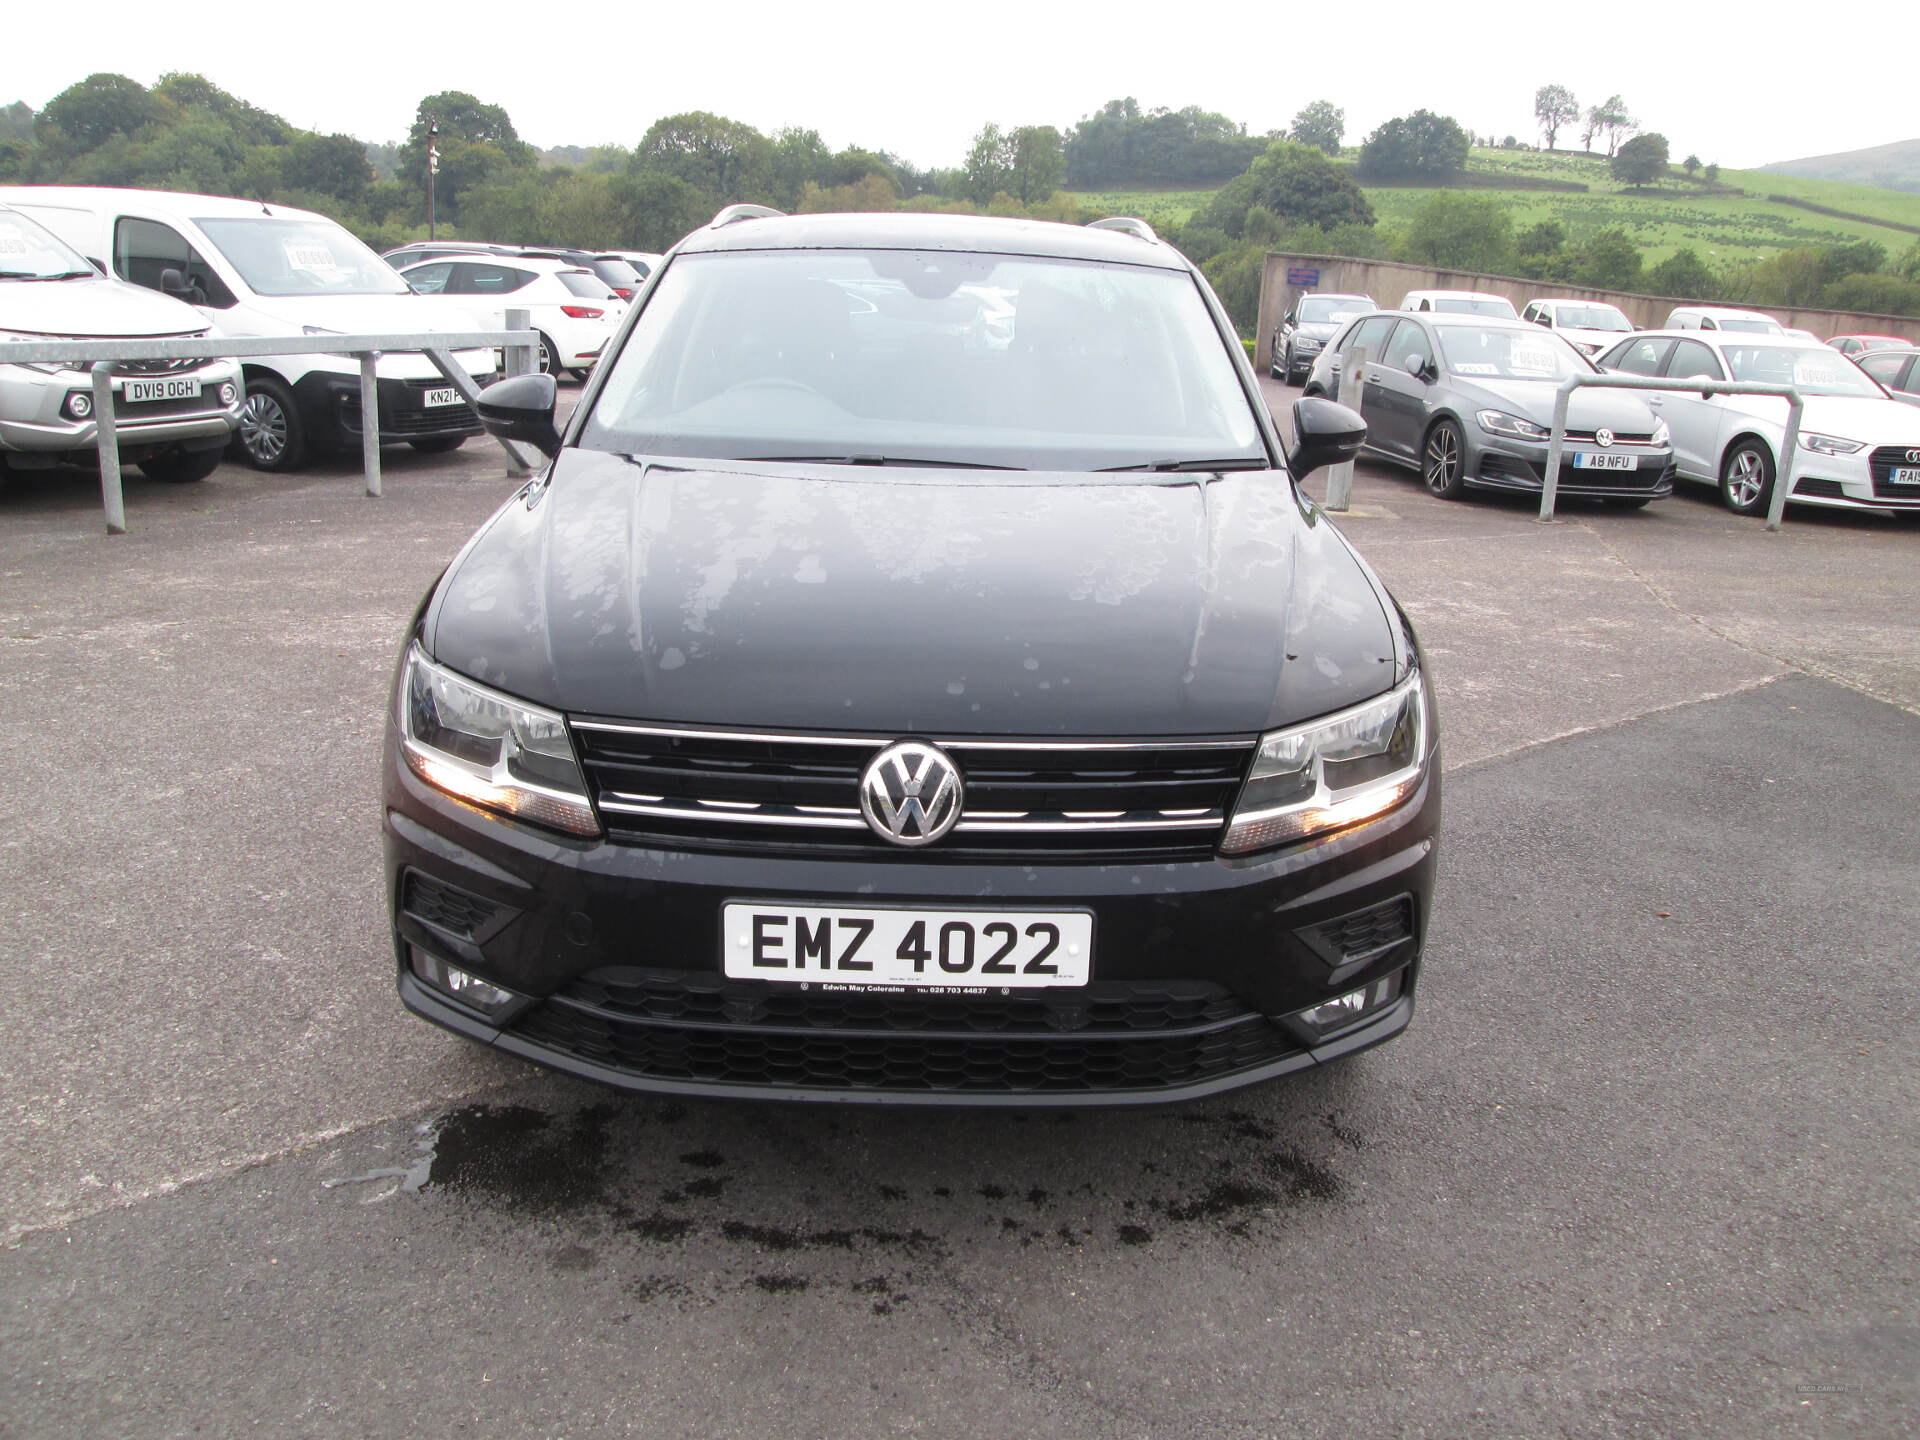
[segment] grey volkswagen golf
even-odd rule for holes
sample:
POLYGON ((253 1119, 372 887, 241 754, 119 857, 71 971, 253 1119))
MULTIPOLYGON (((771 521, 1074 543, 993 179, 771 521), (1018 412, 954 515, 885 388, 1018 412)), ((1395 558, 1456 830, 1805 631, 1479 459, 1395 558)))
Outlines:
POLYGON ((1320 1065, 1393 1037, 1411 1020, 1432 889, 1441 789, 1434 701, 1411 624, 1380 582, 1295 482, 1358 448, 1359 418, 1324 399, 1298 401, 1287 452, 1228 319, 1194 267, 1137 220, 1090 227, 929 215, 786 216, 735 206, 665 257, 560 435, 550 376, 521 376, 485 391, 480 412, 493 433, 540 446, 548 465, 484 524, 424 598, 399 654, 385 755, 384 841, 399 994, 416 1014, 511 1054, 629 1089, 815 1100, 1043 1104, 1126 1103, 1200 1095, 1320 1065))
MULTIPOLYGON (((1366 451, 1417 469, 1431 494, 1453 500, 1474 489, 1538 493, 1543 489, 1556 393, 1569 374, 1597 371, 1592 362, 1561 337, 1524 321, 1437 312, 1417 314, 1378 313, 1352 320, 1313 366, 1305 394, 1337 395, 1342 369, 1357 348, 1366 351, 1359 406, 1367 427, 1366 451)), ((1616 391, 1576 390, 1571 396, 1559 492, 1562 496, 1598 498, 1615 507, 1638 507, 1673 493, 1673 451, 1668 428, 1641 396, 1616 391)))

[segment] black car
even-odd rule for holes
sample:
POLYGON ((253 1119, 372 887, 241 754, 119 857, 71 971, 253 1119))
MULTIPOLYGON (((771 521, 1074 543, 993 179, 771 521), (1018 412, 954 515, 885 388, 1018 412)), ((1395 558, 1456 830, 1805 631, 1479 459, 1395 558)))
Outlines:
MULTIPOLYGON (((1598 368, 1567 341, 1526 321, 1467 314, 1380 313, 1351 321, 1315 363, 1305 388, 1308 396, 1338 394, 1345 361, 1360 348, 1366 352, 1359 404, 1367 426, 1366 451, 1418 470, 1431 494, 1457 500, 1471 488, 1538 494, 1543 488, 1557 391, 1568 376, 1598 368)), ((1672 493, 1675 472, 1669 428, 1641 396, 1616 390, 1576 389, 1570 394, 1559 494, 1598 499, 1618 508, 1636 508, 1672 493)))
POLYGON ((1295 384, 1305 377, 1319 353, 1349 320, 1378 308, 1370 297, 1363 294, 1303 294, 1290 307, 1273 335, 1270 350, 1270 375, 1288 384, 1295 384))
POLYGON ((512 1054, 629 1089, 827 1100, 1048 1104, 1158 1100, 1210 1093, 1334 1060, 1398 1034, 1410 1021, 1433 883, 1441 784, 1433 699, 1408 618, 1296 480, 1358 447, 1359 417, 1325 400, 1298 401, 1288 456, 1229 320, 1196 269, 1137 220, 1090 227, 930 215, 804 216, 737 206, 675 247, 558 435, 551 376, 521 376, 488 389, 480 410, 494 435, 540 445, 550 464, 481 528, 424 598, 401 650, 385 752, 384 843, 400 996, 416 1014, 512 1054))

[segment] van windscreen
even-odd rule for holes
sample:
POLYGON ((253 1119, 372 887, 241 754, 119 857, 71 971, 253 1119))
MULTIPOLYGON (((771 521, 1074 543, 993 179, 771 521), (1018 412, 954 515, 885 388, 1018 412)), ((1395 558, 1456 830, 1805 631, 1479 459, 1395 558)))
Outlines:
POLYGON ((324 219, 261 217, 196 218, 195 222, 257 294, 265 296, 410 294, 410 287, 387 264, 340 226, 324 219))

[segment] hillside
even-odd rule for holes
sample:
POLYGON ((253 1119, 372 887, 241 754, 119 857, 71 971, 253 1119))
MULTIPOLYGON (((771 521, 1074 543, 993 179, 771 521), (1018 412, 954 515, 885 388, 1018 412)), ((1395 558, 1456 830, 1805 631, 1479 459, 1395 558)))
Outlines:
MULTIPOLYGON (((1693 248, 1708 264, 1762 259, 1798 246, 1872 239, 1896 254, 1914 244, 1920 223, 1920 197, 1886 189, 1753 171, 1723 170, 1715 187, 1676 178, 1651 187, 1628 188, 1613 179, 1604 156, 1477 149, 1470 153, 1467 170, 1475 177, 1473 193, 1500 199, 1508 208, 1517 231, 1550 219, 1565 227, 1571 245, 1616 225, 1628 231, 1653 265, 1682 248, 1693 248), (1586 187, 1584 191, 1529 188, 1543 182, 1586 187), (1816 205, 1845 215, 1819 214, 1803 205, 1816 205), (1784 196, 1802 204, 1783 203, 1768 196, 1784 196)), ((1211 191, 1082 192, 1075 197, 1087 208, 1140 215, 1151 223, 1180 224, 1210 199, 1211 191)), ((1403 227, 1433 191, 1425 187, 1363 187, 1384 232, 1403 227)))
POLYGON ((1761 167, 1761 172, 1821 180, 1840 181, 1907 192, 1920 192, 1920 139, 1911 139, 1885 145, 1852 151, 1778 162, 1761 167))

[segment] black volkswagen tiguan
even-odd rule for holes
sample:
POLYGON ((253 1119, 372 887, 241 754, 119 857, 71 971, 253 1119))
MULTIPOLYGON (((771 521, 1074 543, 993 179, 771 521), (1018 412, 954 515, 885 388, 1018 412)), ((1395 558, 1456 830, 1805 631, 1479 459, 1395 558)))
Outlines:
POLYGON ((540 446, 548 465, 482 526, 424 598, 401 649, 386 741, 383 838, 401 998, 414 1012, 480 1042, 571 1073, 638 1090, 837 1101, 1085 1105, 1190 1098, 1308 1068, 1391 1038, 1410 1023, 1429 912, 1441 794, 1434 701, 1407 616, 1297 482, 1358 450, 1361 420, 1323 398, 1299 401, 1287 455, 1231 323, 1195 267, 1137 220, 1070 225, 929 215, 806 216, 734 206, 676 247, 650 281, 561 435, 550 376, 520 376, 485 391, 480 413, 493 434, 540 446))

